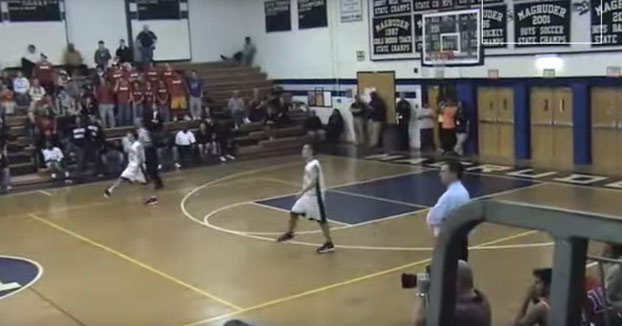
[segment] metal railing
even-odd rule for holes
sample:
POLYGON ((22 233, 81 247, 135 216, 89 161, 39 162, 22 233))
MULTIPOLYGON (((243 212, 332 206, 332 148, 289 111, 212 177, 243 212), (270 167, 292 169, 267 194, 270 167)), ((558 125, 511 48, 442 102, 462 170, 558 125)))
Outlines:
POLYGON ((548 320, 548 325, 580 326, 583 301, 583 287, 586 267, 588 239, 616 243, 622 241, 622 217, 567 210, 515 202, 487 200, 470 203, 453 212, 444 224, 433 255, 430 297, 429 296, 428 326, 453 326, 452 322, 455 305, 455 294, 457 263, 460 247, 460 240, 467 236, 470 231, 479 224, 485 222, 538 230, 549 233, 554 239, 553 273, 550 297, 551 305, 548 320))

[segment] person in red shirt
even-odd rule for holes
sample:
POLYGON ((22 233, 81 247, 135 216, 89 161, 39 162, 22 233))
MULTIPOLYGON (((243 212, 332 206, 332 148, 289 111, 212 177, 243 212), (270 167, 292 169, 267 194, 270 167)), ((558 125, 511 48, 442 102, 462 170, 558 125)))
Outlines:
POLYGON ((160 79, 157 91, 156 98, 157 106, 160 114, 164 120, 166 122, 170 121, 170 112, 169 103, 170 97, 168 89, 164 81, 160 79))
POLYGON ((134 118, 138 118, 143 116, 144 109, 145 95, 143 90, 139 82, 134 82, 131 95, 133 105, 134 109, 134 118))
POLYGON ((36 125, 42 135, 47 131, 56 134, 56 121, 54 116, 53 107, 53 100, 51 95, 45 95, 41 101, 37 102, 35 110, 35 117, 36 125))
POLYGON ((116 95, 116 100, 119 120, 121 124, 127 123, 127 122, 132 120, 131 114, 132 110, 130 105, 131 99, 131 85, 129 81, 125 76, 117 80, 114 88, 114 92, 116 95))
POLYGON ((162 80, 163 78, 165 82, 167 82, 174 77, 175 71, 174 71, 169 63, 166 63, 164 67, 164 69, 162 73, 162 80))
POLYGON ((157 85, 159 80, 160 80, 160 73, 159 71, 153 62, 150 62, 148 67, 146 71, 145 71, 147 82, 151 84, 153 86, 157 85))
POLYGON ((143 109, 150 108, 152 108, 153 104, 155 103, 155 99, 157 90, 153 88, 151 83, 145 83, 144 96, 143 109))
POLYGON ((174 72, 172 76, 168 81, 168 88, 171 98, 171 105, 170 107, 174 122, 180 117, 185 118, 189 118, 187 114, 187 101, 188 89, 185 78, 184 78, 178 73, 174 72))
POLYGON ((124 70, 127 77, 130 83, 134 83, 134 82, 139 80, 139 72, 133 67, 131 63, 125 63, 124 66, 124 70))
POLYGON ((126 72, 116 64, 113 64, 113 65, 109 71, 109 79, 112 85, 116 85, 117 81, 122 78, 125 77, 126 72))
POLYGON ((114 128, 116 124, 114 113, 114 108, 115 104, 113 88, 107 80, 103 78, 100 78, 100 82, 96 87, 96 96, 98 104, 100 118, 102 122, 102 128, 114 128))
POLYGON ((54 94, 56 89, 56 74, 53 65, 47 60, 47 56, 41 53, 41 61, 34 66, 33 73, 34 77, 38 79, 41 85, 45 89, 48 94, 54 94))

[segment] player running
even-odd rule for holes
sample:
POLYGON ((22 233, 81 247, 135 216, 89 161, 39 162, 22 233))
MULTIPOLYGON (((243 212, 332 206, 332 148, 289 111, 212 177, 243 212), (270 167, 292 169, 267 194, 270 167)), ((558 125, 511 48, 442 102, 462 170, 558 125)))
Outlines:
POLYGON ((299 216, 304 216, 309 219, 318 221, 326 240, 325 244, 316 250, 320 254, 336 251, 330 234, 330 227, 325 213, 324 178, 320 162, 314 157, 317 153, 317 148, 310 144, 303 145, 302 155, 306 162, 303 178, 303 189, 299 194, 296 202, 291 210, 288 231, 279 237, 276 242, 284 242, 293 239, 299 216))

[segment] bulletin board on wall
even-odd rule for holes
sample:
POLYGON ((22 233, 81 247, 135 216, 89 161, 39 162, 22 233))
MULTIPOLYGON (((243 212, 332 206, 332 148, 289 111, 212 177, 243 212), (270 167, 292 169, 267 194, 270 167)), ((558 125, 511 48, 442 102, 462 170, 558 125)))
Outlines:
POLYGON ((0 3, 0 35, 3 45, 0 49, 0 60, 3 67, 15 67, 21 65, 21 58, 29 44, 35 45, 40 52, 44 53, 53 64, 61 64, 62 56, 67 44, 67 29, 65 19, 65 8, 63 0, 7 0, 0 3))
POLYGON ((502 56, 525 55, 544 53, 584 53, 622 50, 622 23, 617 22, 622 19, 622 8, 616 0, 589 0, 572 2, 567 0, 376 0, 368 2, 370 55, 372 60, 392 60, 420 58, 421 52, 421 44, 424 38, 421 17, 432 13, 447 12, 481 8, 481 41, 486 56, 502 56))
POLYGON ((154 52, 154 61, 163 61, 188 60, 192 59, 191 52, 189 19, 188 0, 125 0, 129 1, 132 35, 134 41, 143 29, 144 25, 148 25, 150 29, 157 37, 156 48, 154 52))
POLYGON ((291 30, 291 0, 272 0, 264 2, 265 18, 266 32, 268 33, 272 32, 289 31, 291 30))

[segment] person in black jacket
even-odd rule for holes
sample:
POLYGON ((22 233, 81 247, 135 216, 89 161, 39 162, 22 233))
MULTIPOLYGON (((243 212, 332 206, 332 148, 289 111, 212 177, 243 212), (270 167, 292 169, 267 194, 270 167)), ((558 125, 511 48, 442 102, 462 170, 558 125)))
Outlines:
POLYGON ((214 125, 212 119, 207 117, 206 121, 201 123, 198 131, 196 132, 195 137, 197 145, 199 152, 199 157, 202 161, 206 160, 209 155, 210 151, 214 146, 214 125), (208 123, 211 125, 208 127, 208 123))
POLYGON ((402 92, 400 95, 400 100, 397 104, 396 111, 396 120, 398 128, 399 138, 399 145, 400 150, 406 151, 410 149, 410 144, 409 129, 411 116, 411 112, 412 108, 410 102, 405 98, 405 94, 402 92))
POLYGON ((8 126, 6 126, 4 119, 0 118, 0 193, 7 192, 11 190, 10 179, 10 172, 8 154, 8 144, 12 139, 12 138, 8 131, 8 126))
POLYGON ((235 160, 235 157, 233 155, 234 150, 234 146, 232 126, 226 123, 216 122, 215 125, 215 129, 216 141, 219 146, 219 159, 224 163, 227 159, 231 160, 235 160))
POLYGON ((133 60, 134 53, 133 53, 132 49, 127 46, 124 39, 119 40, 119 46, 116 51, 115 54, 116 58, 117 58, 119 63, 131 63, 133 60))
POLYGON ((368 105, 363 100, 360 95, 357 94, 354 99, 354 101, 349 108, 353 118, 353 124, 355 136, 355 141, 357 145, 366 145, 366 118, 368 111, 368 105))
POLYGON ((95 172, 99 177, 103 176, 104 171, 104 167, 108 165, 102 160, 105 160, 106 148, 105 134, 103 129, 99 121, 94 116, 90 116, 88 121, 87 128, 87 143, 86 152, 88 160, 95 162, 95 172))
POLYGON ((369 122, 368 127, 369 143, 369 147, 374 148, 380 145, 382 136, 382 132, 384 125, 386 122, 386 105, 384 101, 377 92, 373 92, 370 94, 371 100, 369 106, 369 113, 368 118, 369 122))
POLYGON ((469 128, 469 121, 465 111, 461 104, 458 104, 458 110, 455 117, 456 127, 455 126, 456 138, 456 144, 454 148, 454 151, 457 155, 462 156, 464 155, 464 146, 468 138, 469 128))
POLYGON ((308 136, 309 136, 315 141, 321 141, 324 135, 324 131, 322 130, 323 126, 321 121, 314 110, 309 109, 308 113, 309 115, 304 123, 304 129, 308 136))
POLYGON ((82 177, 87 165, 88 156, 86 151, 88 146, 88 136, 87 125, 84 120, 82 116, 76 116, 74 122, 71 132, 71 147, 77 159, 77 176, 82 177))

